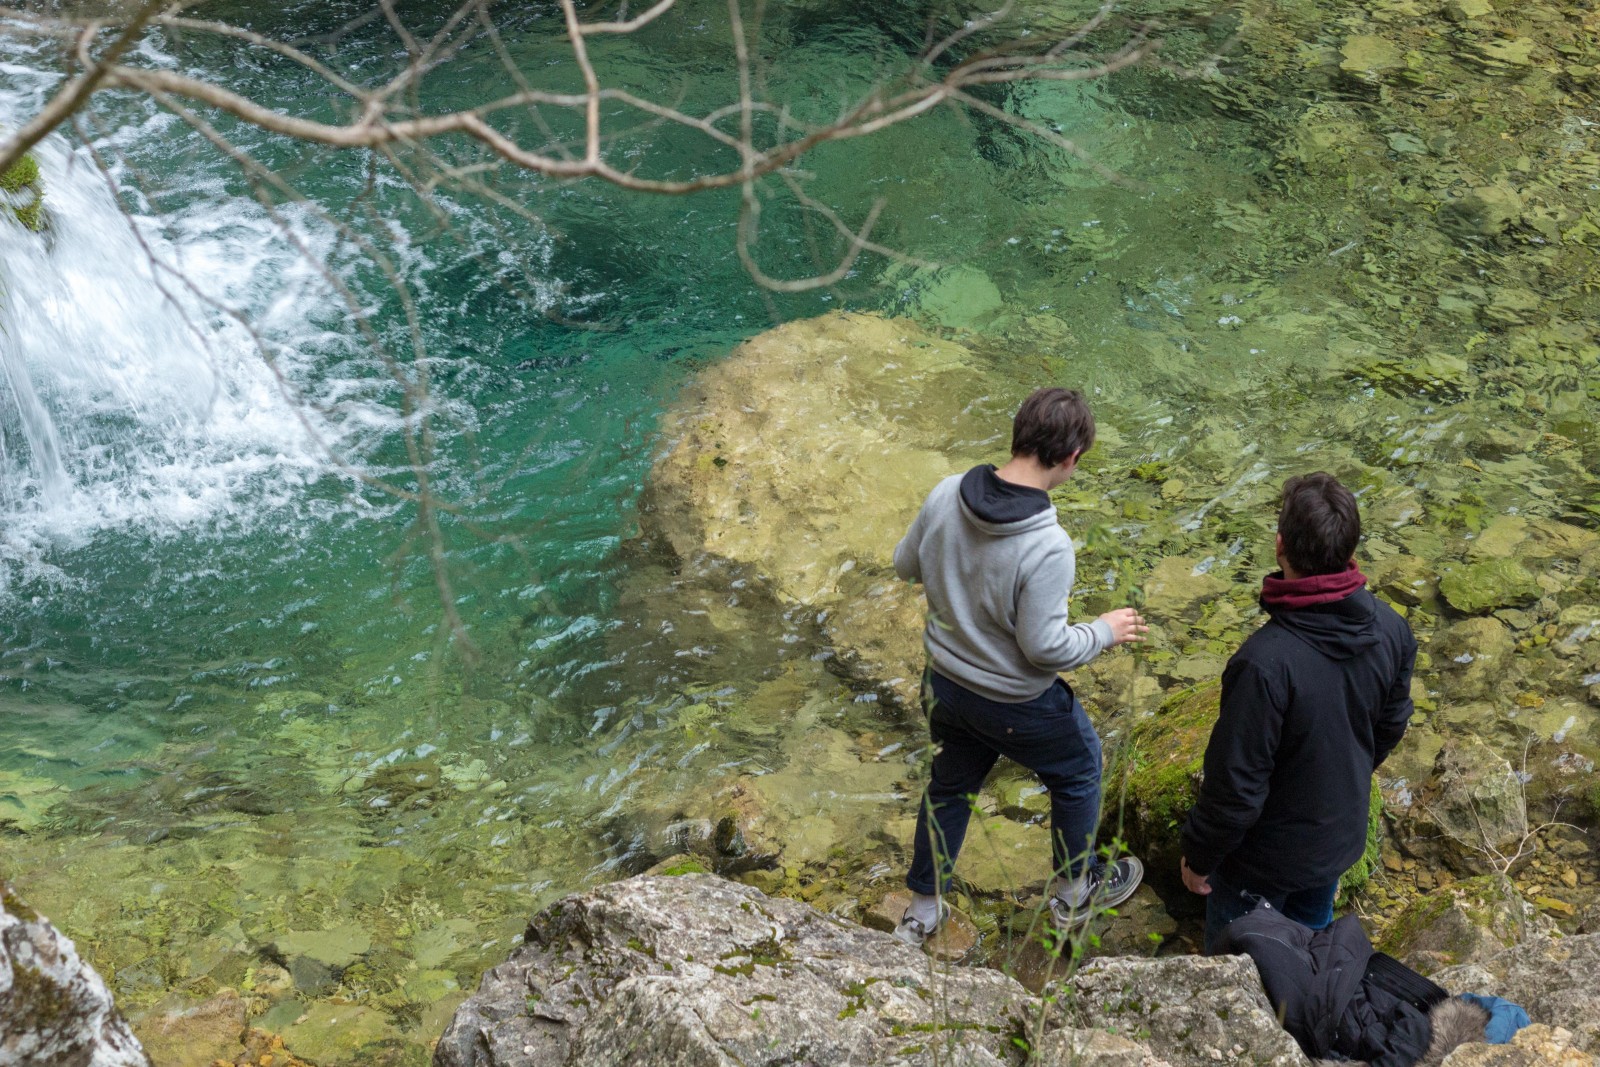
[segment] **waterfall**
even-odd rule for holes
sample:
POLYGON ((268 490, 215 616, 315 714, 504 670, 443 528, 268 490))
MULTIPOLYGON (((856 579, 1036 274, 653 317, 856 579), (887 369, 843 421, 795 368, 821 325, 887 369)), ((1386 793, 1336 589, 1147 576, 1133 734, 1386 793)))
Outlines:
MULTIPOLYGON (((331 453, 356 447, 342 425, 373 427, 391 418, 371 379, 345 382, 317 368, 355 366, 343 315, 326 284, 258 204, 207 179, 175 210, 128 213, 85 151, 54 135, 38 146, 48 221, 46 233, 33 233, 0 210, 0 594, 19 564, 38 563, 54 547, 81 543, 103 531, 134 531, 151 538, 218 524, 235 528, 256 522, 334 468, 331 453), (315 387, 319 404, 299 395, 315 387)), ((300 218, 296 233, 316 245, 316 226, 300 218)))

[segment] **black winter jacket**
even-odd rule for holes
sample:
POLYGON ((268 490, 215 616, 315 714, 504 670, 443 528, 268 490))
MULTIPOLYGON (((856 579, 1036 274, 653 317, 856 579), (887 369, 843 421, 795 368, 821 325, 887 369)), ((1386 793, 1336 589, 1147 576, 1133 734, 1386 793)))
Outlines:
POLYGON ((1249 955, 1256 965, 1268 997, 1286 1029, 1313 1060, 1334 1056, 1382 1067, 1411 1067, 1415 1064, 1437 1065, 1460 1043, 1484 1040, 1488 1013, 1477 1005, 1452 997, 1444 989, 1390 957, 1374 951, 1357 917, 1347 915, 1321 931, 1312 931, 1264 904, 1225 927, 1218 947, 1223 953, 1249 955))
POLYGON ((1191 869, 1204 876, 1219 868, 1228 881, 1267 895, 1333 884, 1364 852, 1372 774, 1402 737, 1413 710, 1409 692, 1417 645, 1405 620, 1363 588, 1336 602, 1298 610, 1277 610, 1262 604, 1271 617, 1230 659, 1222 678, 1221 711, 1205 752, 1203 785, 1182 831, 1182 852, 1191 869))

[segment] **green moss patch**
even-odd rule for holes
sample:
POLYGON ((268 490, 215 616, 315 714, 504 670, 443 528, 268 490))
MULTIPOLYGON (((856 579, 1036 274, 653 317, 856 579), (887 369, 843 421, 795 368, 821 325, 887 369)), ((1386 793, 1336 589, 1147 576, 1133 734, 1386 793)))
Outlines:
POLYGON ((1129 732, 1129 744, 1111 773, 1113 782, 1120 777, 1126 786, 1123 813, 1124 834, 1136 849, 1148 854, 1176 851, 1181 823, 1197 797, 1205 749, 1220 710, 1220 681, 1185 689, 1167 698, 1151 716, 1136 723, 1129 732))
POLYGON ((43 228, 43 187, 40 169, 36 159, 31 155, 26 155, 6 171, 0 173, 0 191, 6 194, 9 208, 18 221, 31 231, 38 232, 43 228))

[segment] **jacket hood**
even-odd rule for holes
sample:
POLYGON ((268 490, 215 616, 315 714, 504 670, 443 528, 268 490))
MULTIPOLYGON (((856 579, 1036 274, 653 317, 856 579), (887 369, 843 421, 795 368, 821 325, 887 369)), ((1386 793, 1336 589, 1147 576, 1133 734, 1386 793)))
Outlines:
POLYGON ((959 488, 963 516, 975 527, 989 534, 1004 536, 1026 532, 1056 523, 1055 511, 1048 494, 1040 489, 1015 484, 999 478, 993 465, 985 464, 970 469, 962 478, 959 488))
POLYGON ((1379 642, 1375 599, 1367 589, 1361 588, 1340 600, 1307 608, 1289 609, 1271 603, 1264 596, 1260 604, 1273 621, 1319 652, 1334 660, 1345 660, 1361 655, 1379 642))

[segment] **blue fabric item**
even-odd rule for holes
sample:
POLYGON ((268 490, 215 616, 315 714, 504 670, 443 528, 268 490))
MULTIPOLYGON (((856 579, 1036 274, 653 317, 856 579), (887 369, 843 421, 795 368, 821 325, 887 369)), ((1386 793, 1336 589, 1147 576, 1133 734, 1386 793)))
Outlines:
POLYGON ((1500 997, 1462 992, 1459 996, 1482 1007, 1491 1014, 1485 1029, 1487 1044, 1507 1044, 1518 1030, 1530 1024, 1531 1020, 1523 1008, 1500 997))

